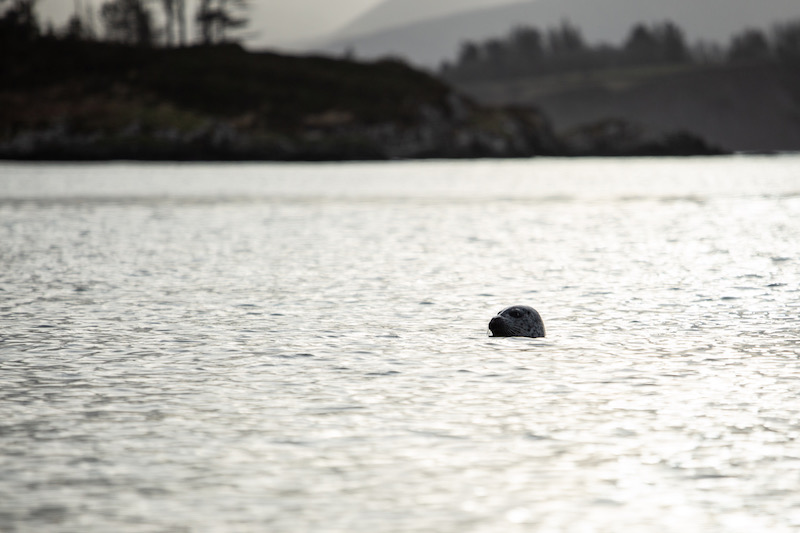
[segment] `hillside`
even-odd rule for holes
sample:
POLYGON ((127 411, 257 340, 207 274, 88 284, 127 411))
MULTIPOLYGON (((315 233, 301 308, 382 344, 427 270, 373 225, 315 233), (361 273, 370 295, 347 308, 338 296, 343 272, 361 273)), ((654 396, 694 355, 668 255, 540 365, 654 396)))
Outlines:
POLYGON ((485 104, 499 105, 536 103, 550 117, 557 132, 566 138, 586 124, 597 123, 613 118, 637 125, 645 136, 657 136, 675 130, 691 131, 715 145, 731 151, 800 151, 800 70, 793 66, 764 62, 747 64, 707 66, 679 65, 645 68, 635 68, 555 75, 539 78, 457 83, 458 88, 485 104))
POLYGON ((535 0, 492 8, 473 10, 401 25, 360 36, 335 37, 317 47, 337 54, 352 48, 358 57, 371 58, 390 56, 406 58, 416 64, 431 67, 438 66, 441 61, 453 58, 464 40, 479 40, 506 34, 515 26, 526 25, 541 28, 556 26, 566 19, 582 29, 589 42, 620 42, 635 23, 671 20, 684 29, 690 42, 698 40, 725 42, 735 33, 746 27, 768 27, 777 22, 800 18, 800 2, 792 0, 674 0, 667 2, 660 0, 535 0))
POLYGON ((479 106, 434 77, 395 61, 367 63, 319 57, 299 57, 265 53, 248 53, 236 45, 177 49, 151 49, 100 43, 40 38, 24 46, 6 47, 0 54, 0 157, 23 159, 223 159, 294 160, 381 159, 433 157, 510 157, 559 153, 563 151, 544 117, 533 108, 508 109, 479 106))

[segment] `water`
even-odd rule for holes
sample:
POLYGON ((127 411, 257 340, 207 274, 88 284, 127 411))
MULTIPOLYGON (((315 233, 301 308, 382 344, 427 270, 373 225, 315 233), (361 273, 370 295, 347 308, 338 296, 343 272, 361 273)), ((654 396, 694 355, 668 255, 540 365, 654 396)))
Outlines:
POLYGON ((779 532, 800 530, 800 329, 800 156, 766 158, 499 161, 318 165, 1 165, 0 184, 0 532, 609 532, 779 532), (489 339, 486 324, 496 311, 515 302, 537 307, 548 329, 546 339, 489 339))

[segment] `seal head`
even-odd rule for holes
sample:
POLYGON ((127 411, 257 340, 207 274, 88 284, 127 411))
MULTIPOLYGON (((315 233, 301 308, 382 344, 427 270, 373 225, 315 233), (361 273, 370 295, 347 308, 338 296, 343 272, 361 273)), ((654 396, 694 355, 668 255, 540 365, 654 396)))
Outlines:
POLYGON ((488 326, 492 336, 497 337, 512 337, 516 336, 529 337, 545 337, 545 330, 543 322, 538 312, 531 307, 522 305, 515 305, 502 310, 494 317, 490 321, 488 326))

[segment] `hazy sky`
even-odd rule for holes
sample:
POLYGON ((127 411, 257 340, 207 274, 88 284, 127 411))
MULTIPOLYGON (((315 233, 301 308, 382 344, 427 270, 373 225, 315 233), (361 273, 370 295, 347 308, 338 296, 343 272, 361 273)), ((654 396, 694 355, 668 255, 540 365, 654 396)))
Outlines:
MULTIPOLYGON (((245 32, 248 37, 248 41, 259 45, 274 46, 286 45, 326 35, 344 26, 355 18, 384 0, 250 0, 250 13, 251 23, 245 32)), ((39 12, 44 22, 52 21, 57 27, 62 25, 75 10, 75 5, 80 5, 84 9, 88 6, 98 7, 105 0, 38 0, 39 12)), ((486 6, 507 3, 512 0, 485 0, 486 6)), ((198 0, 187 0, 189 13, 194 13, 198 0)), ((154 9, 159 4, 155 0, 154 9)))
MULTIPOLYGON (((289 42, 315 37, 334 31, 365 11, 381 2, 380 0, 252 0, 250 15, 252 21, 247 33, 257 33, 259 41, 272 44, 289 42)), ((74 12, 76 2, 85 7, 91 5, 96 7, 102 4, 104 0, 39 0, 39 11, 44 21, 52 20, 56 26, 61 25, 74 12)), ((194 12, 198 0, 188 0, 189 13, 194 12)))

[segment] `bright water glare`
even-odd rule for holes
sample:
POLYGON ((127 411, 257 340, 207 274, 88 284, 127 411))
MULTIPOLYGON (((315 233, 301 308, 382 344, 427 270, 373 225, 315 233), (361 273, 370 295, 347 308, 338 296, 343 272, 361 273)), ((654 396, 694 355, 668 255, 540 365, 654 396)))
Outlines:
POLYGON ((800 528, 800 156, 692 159, 480 161, 365 164, 97 165, 0 165, 0 530, 4 532, 356 533, 428 532, 451 533, 790 532, 800 528), (532 305, 543 315, 547 338, 488 338, 487 322, 500 308, 517 303, 532 305))

